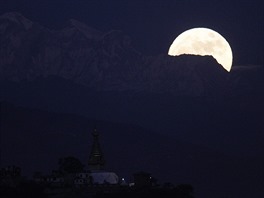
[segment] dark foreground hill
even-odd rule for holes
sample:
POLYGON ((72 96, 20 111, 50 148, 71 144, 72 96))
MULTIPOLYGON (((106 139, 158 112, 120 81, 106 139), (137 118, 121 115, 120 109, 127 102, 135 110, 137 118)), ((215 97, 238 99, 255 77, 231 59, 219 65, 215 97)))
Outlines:
POLYGON ((19 166, 23 169, 23 174, 30 176, 34 171, 40 171, 47 172, 58 167, 57 163, 59 158, 71 155, 78 157, 85 165, 87 163, 92 141, 91 136, 91 132, 96 122, 101 135, 101 143, 107 162, 106 169, 116 172, 121 177, 123 177, 130 181, 134 172, 141 171, 149 172, 160 182, 171 182, 177 184, 188 183, 194 186, 196 197, 220 197, 224 195, 220 192, 228 192, 228 195, 240 195, 246 197, 262 193, 261 183, 263 180, 263 172, 262 162, 253 158, 239 158, 231 155, 227 155, 207 148, 188 143, 182 142, 174 138, 159 134, 149 130, 133 125, 108 122, 90 119, 72 114, 55 113, 38 110, 17 107, 7 103, 2 103, 1 120, 1 162, 3 165, 14 164, 19 166))

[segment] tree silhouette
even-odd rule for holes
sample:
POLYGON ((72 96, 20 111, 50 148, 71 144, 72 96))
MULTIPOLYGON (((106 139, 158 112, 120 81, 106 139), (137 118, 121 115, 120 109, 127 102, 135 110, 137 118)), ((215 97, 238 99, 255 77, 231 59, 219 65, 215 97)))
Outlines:
POLYGON ((84 168, 84 166, 79 159, 78 159, 74 157, 70 156, 68 157, 67 157, 59 159, 59 170, 63 172, 64 173, 75 173, 82 172, 84 168))
POLYGON ((178 196, 182 198, 193 198, 193 194, 194 190, 192 185, 188 184, 181 184, 175 187, 175 191, 178 196))

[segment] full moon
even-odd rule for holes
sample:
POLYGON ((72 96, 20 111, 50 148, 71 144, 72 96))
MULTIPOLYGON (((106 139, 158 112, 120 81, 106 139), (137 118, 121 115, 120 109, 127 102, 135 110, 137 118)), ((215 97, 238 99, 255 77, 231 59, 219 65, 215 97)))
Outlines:
POLYGON ((210 55, 214 57, 218 63, 222 65, 224 69, 225 69, 229 72, 231 70, 233 58, 231 48, 229 44, 224 37, 215 31, 207 28, 194 28, 183 32, 174 40, 169 49, 168 55, 175 56, 183 54, 202 55, 202 56, 206 55, 210 55))

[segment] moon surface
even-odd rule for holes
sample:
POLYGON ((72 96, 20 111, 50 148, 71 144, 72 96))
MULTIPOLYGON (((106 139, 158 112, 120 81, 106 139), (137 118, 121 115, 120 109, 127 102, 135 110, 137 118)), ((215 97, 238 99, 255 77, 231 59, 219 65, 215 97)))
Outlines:
POLYGON ((194 28, 183 32, 174 40, 169 49, 168 55, 175 56, 183 54, 203 55, 210 55, 214 57, 218 63, 222 65, 224 69, 225 69, 229 72, 231 70, 233 58, 231 47, 224 37, 215 31, 207 28, 194 28))

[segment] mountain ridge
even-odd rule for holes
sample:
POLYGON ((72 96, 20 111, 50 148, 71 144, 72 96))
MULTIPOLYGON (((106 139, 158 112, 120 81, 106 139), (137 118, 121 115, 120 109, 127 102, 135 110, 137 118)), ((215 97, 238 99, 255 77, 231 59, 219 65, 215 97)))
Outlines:
POLYGON ((156 57, 146 56, 137 52, 132 45, 130 37, 118 30, 111 31, 102 35, 96 30, 90 28, 84 24, 75 20, 71 20, 69 28, 53 31, 33 24, 30 29, 17 29, 16 23, 10 19, 7 24, 5 20, 5 27, 2 23, 0 44, 5 43, 0 54, 1 61, 0 68, 0 79, 19 80, 26 79, 31 80, 37 77, 43 77, 51 75, 56 75, 93 88, 101 90, 125 90, 142 89, 157 92, 170 92, 182 94, 199 95, 205 94, 202 92, 210 81, 217 79, 220 81, 215 81, 217 85, 214 89, 218 89, 219 85, 225 81, 226 75, 224 69, 211 57, 204 57, 185 55, 187 58, 175 57, 171 57, 167 55, 160 55, 156 57), (207 71, 211 75, 205 75, 207 71), (97 37, 90 35, 95 35, 96 32, 97 37), (194 90, 190 87, 196 87, 194 90), (186 94, 184 90, 188 90, 186 94), (7 40, 12 41, 7 43, 7 40))

